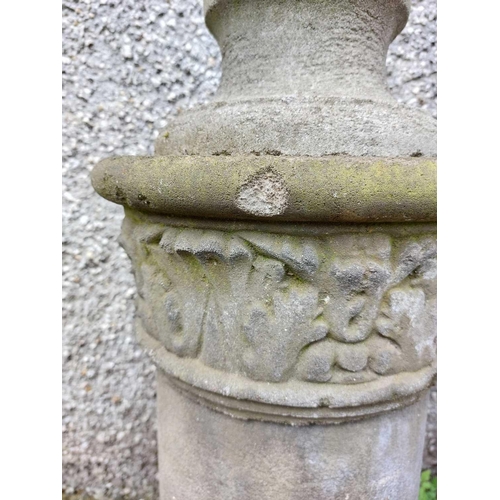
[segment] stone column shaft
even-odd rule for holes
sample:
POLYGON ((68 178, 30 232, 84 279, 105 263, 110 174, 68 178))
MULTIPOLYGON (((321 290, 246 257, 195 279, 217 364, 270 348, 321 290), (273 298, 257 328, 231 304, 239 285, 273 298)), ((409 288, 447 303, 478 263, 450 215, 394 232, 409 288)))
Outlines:
POLYGON ((415 405, 376 417, 339 425, 313 425, 299 428, 291 426, 230 418, 222 418, 214 410, 206 409, 172 389, 166 377, 160 372, 158 380, 159 455, 161 475, 161 499, 181 498, 192 499, 218 498, 226 499, 292 500, 325 499, 402 499, 414 500, 418 498, 420 472, 427 411, 426 398, 421 398, 415 405))

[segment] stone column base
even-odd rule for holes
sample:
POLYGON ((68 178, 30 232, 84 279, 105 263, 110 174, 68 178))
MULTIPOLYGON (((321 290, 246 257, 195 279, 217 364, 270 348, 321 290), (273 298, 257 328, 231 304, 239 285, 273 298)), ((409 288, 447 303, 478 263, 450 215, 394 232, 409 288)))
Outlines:
POLYGON ((204 500, 413 500, 418 497, 420 471, 423 451, 427 410, 427 392, 413 405, 372 418, 332 425, 293 426, 253 420, 236 419, 194 402, 171 387, 169 377, 159 370, 158 379, 159 458, 160 468, 160 495, 161 499, 204 500))

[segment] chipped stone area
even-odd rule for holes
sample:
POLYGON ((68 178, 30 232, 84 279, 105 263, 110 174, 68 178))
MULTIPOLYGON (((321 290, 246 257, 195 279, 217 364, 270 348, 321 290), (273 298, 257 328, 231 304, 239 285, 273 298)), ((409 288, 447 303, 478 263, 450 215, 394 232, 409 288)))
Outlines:
POLYGON ((238 193, 235 201, 237 207, 246 213, 261 216, 274 216, 283 214, 288 206, 289 192, 283 179, 279 174, 271 170, 269 170, 256 174, 243 184, 238 193))
MULTIPOLYGON (((215 42, 204 26, 201 4, 198 0, 64 0, 63 5, 63 298, 63 488, 69 496, 78 493, 102 500, 157 498, 156 381, 154 366, 135 341, 133 324, 135 288, 130 262, 117 242, 124 210, 100 198, 90 186, 89 172, 98 161, 109 156, 151 154, 159 130, 167 125, 183 110, 210 99, 220 82, 220 55, 215 42)), ((408 26, 390 47, 388 58, 389 86, 399 101, 436 113, 436 0, 415 0, 408 26)), ((425 467, 436 462, 434 397, 428 422, 428 442, 425 467)))

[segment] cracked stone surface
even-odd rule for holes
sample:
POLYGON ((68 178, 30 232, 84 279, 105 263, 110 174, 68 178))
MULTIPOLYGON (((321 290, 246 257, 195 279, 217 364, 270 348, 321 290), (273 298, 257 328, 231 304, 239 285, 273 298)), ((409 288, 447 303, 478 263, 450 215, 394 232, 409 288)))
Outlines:
MULTIPOLYGON (((216 89, 220 78, 220 55, 215 42, 204 26, 201 5, 195 0, 63 0, 63 298, 63 491, 70 495, 78 493, 92 496, 96 499, 157 499, 155 368, 134 340, 133 323, 135 287, 130 263, 117 242, 124 210, 99 197, 90 186, 89 173, 98 160, 113 155, 152 155, 154 142, 160 128, 164 127, 181 111, 209 99, 216 89)), ((388 58, 388 82, 396 98, 410 106, 423 108, 436 117, 436 0, 416 0, 406 29, 391 46, 388 58)), ((433 391, 424 466, 433 468, 436 463, 435 396, 433 391)))

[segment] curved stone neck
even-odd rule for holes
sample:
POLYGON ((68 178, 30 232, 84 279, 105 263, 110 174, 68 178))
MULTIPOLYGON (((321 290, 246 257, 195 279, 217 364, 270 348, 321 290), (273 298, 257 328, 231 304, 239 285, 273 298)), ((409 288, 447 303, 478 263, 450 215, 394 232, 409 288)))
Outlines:
POLYGON ((207 7, 206 23, 221 47, 223 59, 223 77, 215 100, 226 101, 235 99, 262 98, 290 96, 325 97, 338 96, 387 100, 391 98, 387 90, 385 61, 388 45, 402 29, 407 20, 408 9, 403 1, 357 0, 338 0, 330 1, 305 0, 294 2, 276 0, 232 1, 211 2, 207 7))
POLYGON ((387 90, 385 61, 389 44, 405 25, 408 16, 409 0, 208 0, 206 7, 206 22, 222 49, 222 82, 213 101, 181 115, 160 134, 156 142, 155 154, 160 156, 175 155, 205 156, 220 155, 342 156, 401 157, 421 156, 432 157, 436 155, 436 121, 419 110, 407 108, 395 101, 387 90))

